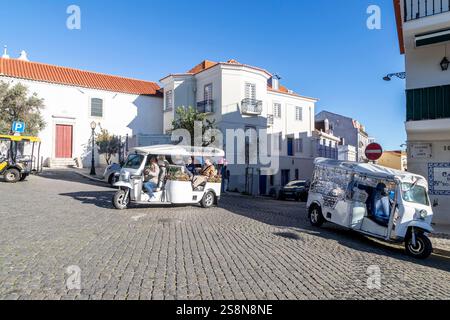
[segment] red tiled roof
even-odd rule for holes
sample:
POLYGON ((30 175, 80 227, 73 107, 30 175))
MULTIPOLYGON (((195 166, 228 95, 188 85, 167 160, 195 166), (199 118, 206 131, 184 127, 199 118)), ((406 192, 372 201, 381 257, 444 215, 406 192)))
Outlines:
POLYGON ((187 73, 192 74, 196 74, 200 72, 208 69, 218 64, 219 63, 207 60, 205 60, 203 61, 187 72, 187 73))
POLYGON ((133 79, 110 75, 51 65, 41 63, 31 62, 13 59, 8 59, 0 58, 0 76, 3 76, 53 83, 88 88, 116 92, 141 95, 152 95, 161 96, 160 88, 156 83, 147 81, 133 79))

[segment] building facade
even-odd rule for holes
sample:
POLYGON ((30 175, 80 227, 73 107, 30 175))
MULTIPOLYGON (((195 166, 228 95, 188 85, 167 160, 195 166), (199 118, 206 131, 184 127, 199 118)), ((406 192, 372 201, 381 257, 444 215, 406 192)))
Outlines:
POLYGON ((47 126, 39 135, 42 140, 41 154, 44 158, 44 164, 51 166, 60 166, 73 165, 76 158, 81 159, 84 165, 89 165, 91 157, 91 123, 96 122, 97 130, 106 129, 112 134, 126 136, 161 134, 163 129, 162 120, 163 98, 156 83, 90 72, 68 68, 9 58, 0 58, 0 81, 13 85, 20 83, 26 86, 31 94, 36 92, 38 97, 44 99, 45 108, 41 112, 47 126))
MULTIPOLYGON (((261 171, 261 165, 247 164, 237 164, 229 166, 231 175, 230 188, 254 194, 267 194, 271 188, 283 185, 291 180, 298 179, 309 179, 312 172, 313 155, 311 145, 311 139, 314 128, 314 112, 317 99, 301 96, 280 85, 280 78, 261 68, 242 64, 234 60, 223 62, 204 61, 187 72, 182 74, 171 74, 161 80, 164 91, 164 132, 169 131, 172 127, 172 122, 175 117, 176 108, 192 106, 214 118, 220 131, 224 134, 228 128, 234 130, 240 129, 245 132, 264 129, 270 137, 277 137, 279 152, 279 170, 270 175, 264 175, 261 171)), ((228 153, 226 158, 234 158, 240 152, 249 152, 242 150, 235 150, 232 154, 228 153)), ((228 142, 225 134, 224 140, 225 150, 228 142)), ((245 146, 250 147, 248 141, 245 146)))
POLYGON ((449 0, 394 0, 400 47, 401 53, 405 55, 406 75, 406 126, 408 150, 408 171, 427 177, 430 187, 430 197, 432 202, 438 206, 434 208, 434 222, 440 224, 450 224, 450 77, 449 62, 450 58, 450 6, 449 0))
POLYGON ((407 163, 407 153, 403 151, 399 150, 400 151, 384 151, 382 156, 377 162, 377 164, 390 168, 402 171, 406 171, 408 170, 407 163))
POLYGON ((327 111, 322 111, 316 115, 316 121, 323 121, 328 120, 330 128, 334 134, 336 136, 340 137, 342 141, 342 145, 347 145, 356 147, 356 158, 357 162, 367 162, 367 159, 365 155, 365 150, 370 141, 369 137, 365 130, 365 127, 358 122, 358 121, 348 117, 327 111))

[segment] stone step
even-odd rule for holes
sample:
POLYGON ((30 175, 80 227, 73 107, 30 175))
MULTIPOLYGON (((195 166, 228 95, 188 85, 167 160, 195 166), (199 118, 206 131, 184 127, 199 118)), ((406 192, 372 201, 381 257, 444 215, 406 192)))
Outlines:
POLYGON ((49 167, 52 168, 70 168, 76 166, 76 163, 74 159, 51 159, 49 163, 49 167))

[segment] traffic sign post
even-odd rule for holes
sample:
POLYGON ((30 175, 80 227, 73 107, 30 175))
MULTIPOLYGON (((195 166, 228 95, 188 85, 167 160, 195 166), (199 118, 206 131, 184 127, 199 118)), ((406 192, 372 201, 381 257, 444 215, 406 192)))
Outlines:
POLYGON ((12 126, 12 130, 14 133, 18 133, 20 134, 25 132, 25 123, 23 122, 15 121, 12 126))
POLYGON ((381 145, 377 143, 371 143, 366 147, 365 154, 367 158, 371 161, 376 161, 380 159, 383 154, 383 149, 381 145))

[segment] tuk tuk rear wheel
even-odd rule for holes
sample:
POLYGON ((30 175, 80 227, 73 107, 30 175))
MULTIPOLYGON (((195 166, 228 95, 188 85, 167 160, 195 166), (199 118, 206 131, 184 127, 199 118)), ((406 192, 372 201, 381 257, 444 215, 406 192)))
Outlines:
POLYGON ((215 196, 213 192, 209 191, 204 195, 204 196, 201 202, 201 206, 204 208, 209 208, 213 206, 215 202, 215 196))
POLYGON ((309 212, 309 219, 312 226, 317 227, 321 227, 325 221, 325 220, 323 216, 322 211, 319 206, 315 205, 314 205, 310 207, 309 212))
POLYGON ((7 169, 4 174, 4 178, 7 183, 15 183, 19 181, 21 177, 19 170, 15 169, 7 169))
POLYGON ((123 210, 127 208, 129 203, 129 197, 127 192, 123 190, 118 190, 115 194, 113 198, 113 204, 115 208, 119 210, 123 210))
POLYGON ((408 236, 405 242, 405 248, 408 255, 412 257, 420 259, 424 259, 428 258, 431 254, 433 250, 431 241, 430 240, 427 236, 422 233, 416 233, 415 236, 416 244, 415 246, 413 245, 412 236, 411 234, 408 236))

